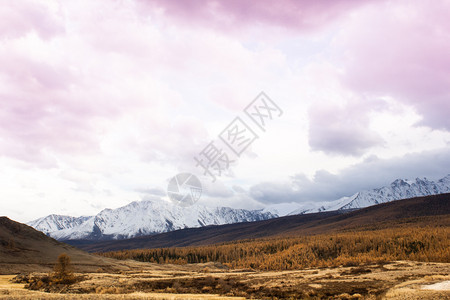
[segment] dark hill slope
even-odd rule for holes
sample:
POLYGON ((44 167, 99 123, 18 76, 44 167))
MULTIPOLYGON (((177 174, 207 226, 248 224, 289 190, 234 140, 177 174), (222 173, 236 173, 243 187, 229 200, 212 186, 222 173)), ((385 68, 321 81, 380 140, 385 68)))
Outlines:
POLYGON ((58 256, 62 253, 66 253, 70 256, 75 271, 79 271, 94 272, 100 268, 104 270, 116 270, 124 269, 124 263, 111 259, 107 259, 93 255, 53 239, 27 225, 13 221, 6 217, 0 217, 0 274, 13 274, 25 272, 46 272, 51 271, 58 256))

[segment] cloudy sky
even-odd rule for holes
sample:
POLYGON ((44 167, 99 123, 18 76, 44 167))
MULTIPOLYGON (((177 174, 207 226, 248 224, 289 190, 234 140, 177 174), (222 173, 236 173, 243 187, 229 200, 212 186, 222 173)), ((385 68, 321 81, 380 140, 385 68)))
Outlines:
POLYGON ((140 199, 167 199, 166 188, 171 177, 180 172, 190 172, 200 176, 204 189, 200 204, 250 208, 259 208, 276 203, 330 201, 359 191, 388 184, 396 178, 440 178, 450 173, 450 1, 430 0, 426 1, 292 0, 271 1, 231 0, 39 1, 5 0, 0 8, 0 214, 23 222, 52 213, 78 216, 95 214, 104 208, 115 208, 140 199), (259 136, 214 183, 193 160, 236 118, 240 117, 259 136), (284 111, 268 122, 264 133, 242 112, 262 90, 284 111))

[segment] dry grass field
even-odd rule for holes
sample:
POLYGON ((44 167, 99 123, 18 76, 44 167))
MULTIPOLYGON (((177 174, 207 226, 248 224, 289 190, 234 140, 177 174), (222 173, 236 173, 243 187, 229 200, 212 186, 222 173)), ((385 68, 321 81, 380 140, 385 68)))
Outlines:
MULTIPOLYGON (((7 299, 450 299, 450 292, 448 282, 450 282, 450 263, 426 263, 406 261, 395 262, 349 267, 316 268, 286 271, 257 271, 245 269, 231 270, 219 264, 161 265, 150 263, 139 269, 110 273, 83 273, 83 280, 71 285, 53 286, 43 285, 37 290, 26 289, 26 284, 13 283, 15 275, 0 275, 0 299, 7 299)), ((32 273, 27 280, 35 281, 46 276, 46 273, 32 273)), ((136 262, 126 261, 132 264, 136 262)))

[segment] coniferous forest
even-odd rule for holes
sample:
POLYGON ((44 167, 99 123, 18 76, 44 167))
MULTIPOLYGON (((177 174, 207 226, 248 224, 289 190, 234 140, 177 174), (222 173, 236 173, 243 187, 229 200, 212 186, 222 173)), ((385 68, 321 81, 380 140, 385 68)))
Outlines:
POLYGON ((146 262, 180 264, 216 262, 221 263, 231 268, 248 268, 260 270, 292 270, 302 268, 324 267, 331 266, 348 266, 398 260, 410 260, 428 262, 450 262, 450 227, 404 227, 398 228, 346 232, 294 237, 284 237, 265 239, 244 240, 213 245, 176 248, 142 249, 108 252, 99 254, 108 257, 119 259, 131 259, 146 262))

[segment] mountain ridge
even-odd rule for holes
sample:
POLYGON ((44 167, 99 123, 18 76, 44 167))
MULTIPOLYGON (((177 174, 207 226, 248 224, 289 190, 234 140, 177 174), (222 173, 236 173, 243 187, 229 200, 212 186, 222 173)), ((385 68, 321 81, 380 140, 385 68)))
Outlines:
POLYGON ((236 241, 263 238, 290 237, 357 230, 373 230, 385 228, 397 228, 413 226, 426 227, 450 226, 450 193, 397 200, 351 211, 336 211, 286 216, 262 221, 209 226, 197 228, 190 228, 149 236, 145 236, 122 240, 106 241, 71 240, 65 242, 90 252, 103 252, 130 249, 181 247, 218 244, 236 241))
POLYGON ((104 209, 94 216, 84 217, 76 217, 57 215, 51 215, 26 223, 32 227, 58 240, 85 239, 103 240, 128 238, 171 231, 179 229, 243 222, 259 221, 277 217, 277 215, 259 210, 236 209, 225 207, 209 208, 205 206, 195 205, 184 208, 165 201, 144 200, 142 201, 135 201, 116 209, 104 209))
MULTIPOLYGON (((205 206, 195 205, 183 208, 168 201, 144 200, 142 201, 135 201, 116 209, 104 209, 94 216, 75 217, 58 215, 52 215, 32 221, 27 224, 58 240, 105 240, 124 239, 162 233, 187 228, 194 228, 208 226, 265 220, 282 216, 274 206, 270 209, 249 210, 224 207, 216 207, 210 208, 205 206)), ((286 215, 293 215, 323 212, 354 210, 402 199, 448 193, 450 192, 450 174, 435 182, 419 178, 415 180, 399 179, 394 180, 390 185, 370 190, 360 191, 349 197, 344 197, 327 203, 313 204, 308 207, 302 207, 286 215)))
POLYGON ((415 181, 404 179, 396 179, 388 186, 386 186, 369 190, 364 190, 356 193, 349 197, 343 197, 334 201, 314 207, 305 209, 301 208, 293 211, 288 215, 292 215, 328 211, 341 210, 358 209, 392 201, 409 198, 441 194, 450 192, 450 174, 436 181, 430 181, 425 178, 416 178, 415 181))

